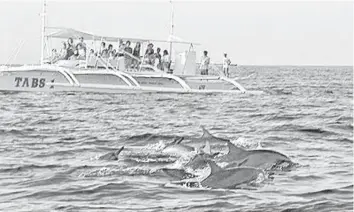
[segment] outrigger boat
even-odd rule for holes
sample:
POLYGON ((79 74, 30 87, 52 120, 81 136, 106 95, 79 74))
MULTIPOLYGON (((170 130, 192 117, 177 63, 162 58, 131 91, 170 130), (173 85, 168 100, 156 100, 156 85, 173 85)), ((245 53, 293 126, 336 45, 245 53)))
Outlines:
MULTIPOLYGON (((45 30, 54 29, 45 26, 45 4, 44 4, 42 16, 42 40, 41 61, 40 65, 25 65, 17 67, 6 66, 0 67, 0 90, 7 91, 24 91, 47 92, 76 91, 120 93, 160 92, 175 93, 244 93, 259 94, 263 91, 253 91, 247 90, 234 79, 229 78, 220 74, 219 76, 201 75, 197 75, 196 53, 192 47, 197 43, 174 41, 163 41, 147 39, 141 39, 101 36, 68 28, 54 28, 57 31, 47 34, 45 30), (83 60, 60 60, 53 63, 48 63, 44 58, 45 47, 48 39, 59 39, 78 38, 82 37, 87 41, 95 42, 99 41, 114 42, 128 41, 144 44, 152 42, 168 42, 170 45, 170 54, 172 49, 172 44, 178 43, 190 45, 189 50, 178 54, 175 57, 172 73, 167 73, 154 66, 148 64, 144 64, 144 58, 137 58, 125 52, 132 58, 139 61, 139 66, 131 68, 127 68, 124 64, 124 60, 110 60, 102 58, 99 56, 88 56, 83 60)), ((173 34, 173 23, 171 30, 173 34)))

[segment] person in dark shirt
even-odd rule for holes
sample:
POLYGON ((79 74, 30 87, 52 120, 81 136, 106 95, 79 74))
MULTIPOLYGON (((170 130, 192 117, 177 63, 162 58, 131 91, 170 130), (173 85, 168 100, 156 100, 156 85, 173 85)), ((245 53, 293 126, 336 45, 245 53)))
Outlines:
POLYGON ((140 42, 137 42, 134 48, 133 52, 133 56, 137 57, 135 58, 133 59, 133 63, 134 67, 136 67, 137 68, 140 61, 136 59, 136 58, 140 59, 140 52, 141 46, 140 42))
POLYGON ((100 50, 99 51, 99 55, 102 56, 103 51, 106 50, 107 50, 106 47, 106 43, 105 42, 101 42, 100 50))
POLYGON ((147 45, 149 46, 148 47, 145 53, 145 58, 147 58, 147 63, 151 65, 155 64, 154 63, 154 55, 153 44, 151 43, 147 45))
POLYGON ((107 52, 108 50, 108 55, 110 55, 110 54, 113 50, 113 46, 114 45, 110 44, 108 46, 107 52))
POLYGON ((130 53, 131 55, 133 51, 131 47, 130 48, 131 43, 132 42, 128 41, 126 43, 125 50, 124 48, 125 52, 126 52, 130 53))
POLYGON ((125 53, 129 53, 127 54, 125 54, 125 67, 126 69, 130 68, 132 63, 132 59, 131 55, 128 55, 133 53, 133 51, 131 47, 130 48, 131 43, 132 42, 128 41, 127 40, 126 45, 124 49, 125 53))
POLYGON ((153 45, 151 42, 150 44, 148 44, 145 54, 145 56, 149 56, 153 54, 154 54, 153 45))
POLYGON ((140 58, 140 50, 141 46, 140 42, 137 42, 134 48, 133 53, 134 56, 140 58))
POLYGON ((67 47, 67 51, 64 59, 67 60, 73 55, 74 55, 75 50, 73 40, 72 38, 68 38, 67 47))

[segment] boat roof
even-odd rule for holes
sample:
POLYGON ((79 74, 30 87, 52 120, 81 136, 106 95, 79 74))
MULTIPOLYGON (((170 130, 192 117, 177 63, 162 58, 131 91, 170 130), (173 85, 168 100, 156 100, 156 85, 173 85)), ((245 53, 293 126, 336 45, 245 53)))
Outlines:
POLYGON ((103 36, 83 31, 76 30, 71 28, 55 27, 47 27, 48 29, 52 29, 57 30, 45 36, 51 38, 69 39, 67 38, 78 38, 82 37, 86 40, 100 41, 117 42, 120 40, 126 41, 130 41, 135 43, 138 42, 144 43, 147 42, 161 42, 170 43, 170 42, 174 43, 187 44, 200 45, 200 44, 192 42, 184 41, 179 40, 177 41, 173 39, 175 37, 171 36, 170 35, 170 40, 163 40, 147 39, 135 38, 121 37, 103 36))

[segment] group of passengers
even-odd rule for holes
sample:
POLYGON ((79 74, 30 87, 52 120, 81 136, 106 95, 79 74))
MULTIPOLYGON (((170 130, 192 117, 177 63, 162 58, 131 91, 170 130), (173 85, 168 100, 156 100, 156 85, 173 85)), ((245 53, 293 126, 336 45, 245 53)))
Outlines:
POLYGON ((56 49, 52 49, 52 53, 51 62, 54 63, 59 60, 85 60, 86 58, 86 48, 87 50, 86 44, 83 37, 81 37, 80 36, 79 41, 75 46, 73 39, 71 38, 69 38, 67 42, 63 42, 62 45, 62 47, 58 53, 56 49))
POLYGON ((156 52, 154 52, 153 45, 151 42, 150 45, 149 43, 145 52, 144 59, 143 63, 148 64, 154 66, 161 70, 168 70, 170 67, 170 58, 167 50, 164 50, 162 56, 161 53, 161 49, 158 47, 156 50, 156 52))
POLYGON ((114 49, 112 44, 109 44, 107 49, 105 42, 101 42, 100 50, 95 53, 91 48, 91 55, 98 56, 105 59, 112 60, 124 58, 125 66, 126 69, 131 68, 138 68, 139 64, 143 63, 143 64, 147 64, 155 67, 161 70, 168 70, 170 66, 170 60, 169 55, 167 50, 163 50, 163 55, 161 55, 161 49, 159 48, 156 49, 156 52, 154 52, 153 45, 152 43, 148 44, 147 48, 145 52, 144 56, 141 56, 141 43, 139 42, 136 43, 134 48, 131 47, 131 42, 129 41, 124 42, 120 39, 118 50, 114 49))
MULTIPOLYGON (((94 52, 94 49, 90 49, 88 57, 99 57, 108 61, 115 60, 119 61, 124 58, 124 64, 126 69, 131 68, 138 68, 141 60, 143 64, 148 64, 154 66, 158 69, 168 71, 170 68, 170 58, 167 50, 163 50, 163 55, 161 55, 161 49, 157 48, 155 53, 154 51, 152 42, 149 44, 143 57, 140 55, 141 49, 141 43, 139 42, 136 43, 134 49, 131 46, 131 42, 129 41, 123 42, 123 40, 119 40, 119 49, 114 49, 112 44, 109 44, 106 48, 106 42, 101 42, 99 51, 94 52)), ((63 42, 60 52, 55 49, 52 50, 52 55, 51 62, 54 63, 59 60, 86 60, 86 55, 87 47, 82 36, 81 38, 80 36, 79 41, 75 46, 73 39, 69 38, 67 42, 63 42)))

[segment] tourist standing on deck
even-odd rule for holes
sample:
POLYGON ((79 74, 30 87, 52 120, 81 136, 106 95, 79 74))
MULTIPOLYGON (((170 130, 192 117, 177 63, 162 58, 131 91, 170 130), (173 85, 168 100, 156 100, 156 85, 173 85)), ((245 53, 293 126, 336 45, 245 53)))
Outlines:
POLYGON ((86 48, 86 43, 84 42, 84 38, 82 37, 79 38, 80 42, 78 44, 77 42, 76 49, 78 50, 80 45, 81 46, 84 48, 84 49, 86 53, 87 46, 86 48))
POLYGON ((210 62, 210 58, 207 56, 208 52, 206 51, 202 52, 205 54, 201 57, 200 67, 201 73, 201 75, 208 75, 208 70, 210 62))
POLYGON ((62 42, 62 46, 63 44, 62 48, 59 53, 59 60, 61 60, 65 59, 67 52, 67 46, 66 42, 62 42))
POLYGON ((66 55, 64 59, 67 60, 73 55, 74 55, 75 50, 74 45, 73 39, 72 38, 68 38, 67 45, 67 50, 66 55))
POLYGON ((161 49, 159 48, 156 49, 155 58, 155 63, 154 63, 156 68, 162 70, 162 57, 160 53, 161 49))
POLYGON ((133 53, 133 49, 130 47, 131 43, 132 42, 128 41, 127 40, 126 45, 124 49, 125 55, 124 54, 125 58, 125 67, 126 69, 131 68, 132 60, 131 54, 133 53))
POLYGON ((125 45, 123 42, 124 41, 122 41, 119 46, 118 53, 117 64, 118 62, 118 69, 121 71, 125 70, 126 68, 124 53, 125 45))
POLYGON ((52 64, 56 62, 60 57, 60 56, 57 51, 56 49, 52 49, 52 54, 50 58, 50 60, 52 64))
POLYGON ((229 77, 229 67, 231 64, 231 60, 227 57, 227 53, 224 53, 223 64, 223 72, 226 77, 229 77))
POLYGON ((163 51, 162 62, 162 67, 164 71, 164 72, 169 73, 170 73, 170 62, 169 55, 167 50, 165 50, 163 51))
POLYGON ((77 48, 78 46, 77 52, 78 54, 77 59, 80 60, 85 60, 86 58, 86 50, 83 45, 78 45, 77 48))
POLYGON ((134 48, 133 52, 133 56, 137 57, 133 59, 133 65, 136 69, 137 68, 140 62, 140 49, 141 45, 140 42, 137 42, 134 48))
POLYGON ((106 47, 106 43, 105 42, 101 42, 101 45, 99 51, 99 55, 102 56, 104 51, 107 51, 106 47))
POLYGON ((146 51, 145 54, 144 58, 145 57, 147 64, 152 65, 154 65, 154 52, 153 45, 151 42, 150 45, 149 43, 146 51))

